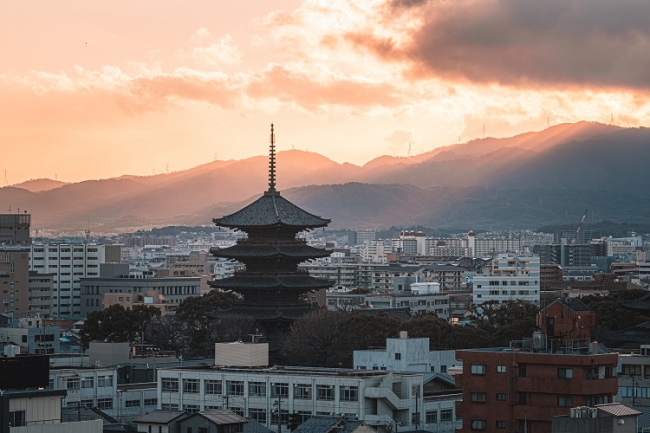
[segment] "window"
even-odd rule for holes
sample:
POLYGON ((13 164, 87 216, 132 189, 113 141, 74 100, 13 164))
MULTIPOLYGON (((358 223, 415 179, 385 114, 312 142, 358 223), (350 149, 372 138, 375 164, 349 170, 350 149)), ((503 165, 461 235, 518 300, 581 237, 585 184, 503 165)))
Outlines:
POLYGON ((641 374, 641 365, 635 365, 623 364, 622 369, 622 374, 627 375, 635 375, 640 376, 641 374))
POLYGON ((179 383, 178 379, 174 378, 163 378, 162 381, 162 392, 178 392, 179 383))
POLYGON ((255 421, 265 424, 266 422, 266 409, 255 409, 251 408, 250 410, 249 408, 249 417, 255 421))
POLYGON ((427 411, 425 414, 425 419, 426 423, 435 423, 437 422, 437 418, 438 412, 434 410, 435 411, 427 411))
POLYGON ((205 394, 214 394, 221 395, 222 393, 222 382, 219 380, 205 380, 205 394))
POLYGON ((497 365, 496 368, 496 372, 499 373, 506 373, 507 369, 505 365, 497 365))
POLYGON ((474 430, 485 430, 486 428, 486 421, 484 420, 472 420, 471 423, 471 429, 474 430))
POLYGON ((183 392, 186 393, 199 393, 200 391, 200 380, 198 379, 183 379, 183 392))
POLYGON ((92 377, 88 377, 86 378, 81 378, 81 388, 93 388, 94 384, 94 378, 92 377))
POLYGON ((558 407, 572 407, 573 405, 572 397, 571 397, 562 396, 558 397, 558 407))
POLYGON ((471 392, 471 402, 476 403, 485 403, 486 401, 486 393, 484 392, 471 392))
POLYGON ((506 394, 504 393, 497 393, 496 396, 496 400, 499 401, 506 401, 506 394))
POLYGON ((193 413, 198 412, 200 408, 199 405, 185 404, 187 405, 183 405, 183 410, 189 413, 193 413))
POLYGON ((272 387, 272 397, 281 397, 288 398, 289 392, 289 387, 288 383, 276 383, 271 385, 272 387))
POLYGON ((440 369, 441 373, 446 373, 447 371, 447 366, 445 365, 441 365, 440 369))
POLYGON ((506 421, 502 421, 498 420, 497 422, 496 420, 496 428, 505 429, 507 425, 506 421))
POLYGON ((26 426, 26 422, 25 411, 23 410, 18 410, 20 411, 15 411, 9 412, 9 426, 11 427, 15 427, 26 426))
POLYGON ((524 363, 519 363, 519 377, 526 377, 526 364, 524 363))
POLYGON ((157 404, 157 398, 151 398, 149 399, 145 399, 144 402, 144 406, 156 406, 157 404))
POLYGON ((240 396, 244 395, 244 382, 242 381, 227 381, 226 384, 227 395, 232 396, 240 396))
POLYGON ((471 367, 471 374, 476 375, 485 375, 486 373, 486 366, 483 364, 472 364, 471 367))
POLYGON ((100 387, 112 387, 113 385, 113 377, 109 375, 107 376, 98 376, 97 380, 98 382, 97 386, 100 387))
POLYGON ((440 411, 440 419, 442 422, 447 421, 452 421, 453 417, 453 410, 451 409, 445 409, 440 411))
POLYGON ((113 399, 111 398, 98 398, 97 401, 97 408, 100 409, 112 409, 113 407, 113 399))
POLYGON ((527 394, 525 393, 519 393, 519 400, 518 404, 521 405, 527 405, 527 394))
POLYGON ((178 409, 178 405, 174 404, 167 404, 163 403, 161 407, 162 410, 173 411, 177 411, 178 409))
POLYGON ((139 407, 140 405, 140 400, 127 400, 125 403, 125 407, 139 407))
POLYGON ((248 393, 249 397, 265 397, 266 395, 266 383, 262 382, 249 382, 249 389, 248 393))
POLYGON ((65 389, 80 389, 80 378, 78 377, 71 377, 64 379, 65 381, 64 385, 65 389))
POLYGON ((311 399, 312 397, 312 389, 310 384, 297 384, 294 388, 294 399, 311 399))
POLYGON ((395 360, 401 360, 401 353, 395 353, 395 360))
POLYGON ((347 401, 349 402, 354 401, 354 402, 358 401, 358 387, 356 386, 340 386, 340 401, 347 401))
POLYGON ((317 399, 320 400, 333 401, 334 399, 334 386, 332 385, 317 385, 317 399))
POLYGON ((558 368, 558 378, 569 379, 573 378, 573 369, 569 368, 558 368))

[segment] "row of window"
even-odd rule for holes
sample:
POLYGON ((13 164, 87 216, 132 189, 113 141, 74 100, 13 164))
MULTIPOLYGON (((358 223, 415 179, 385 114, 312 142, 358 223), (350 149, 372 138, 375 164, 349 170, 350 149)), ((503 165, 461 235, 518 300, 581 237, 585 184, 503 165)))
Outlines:
MULTIPOLYGON (((574 372, 572 368, 561 367, 557 369, 557 377, 563 379, 570 379, 574 378, 574 372)), ((486 364, 472 364, 470 368, 470 373, 474 375, 486 375, 486 364)), ((587 372, 587 377, 592 378, 601 377, 596 368, 590 368, 587 372)), ((519 363, 519 377, 526 377, 526 364, 522 363, 519 363)), ((611 377, 611 367, 607 366, 603 368, 602 378, 607 378, 611 377)), ((507 369, 506 365, 496 365, 496 373, 506 373, 507 369)))
POLYGON ((425 420, 427 424, 435 423, 439 422, 453 421, 453 409, 444 409, 439 411, 441 412, 438 417, 438 410, 428 411, 425 414, 425 420))
MULTIPOLYGON (((223 391, 223 384, 221 380, 210 380, 206 379, 204 382, 204 394, 211 394, 233 396, 244 396, 245 384, 243 381, 226 381, 225 394, 223 391)), ((332 385, 316 385, 316 392, 315 396, 317 400, 334 401, 335 399, 336 386, 332 385)), ((314 394, 313 389, 311 384, 294 384, 293 399, 304 399, 311 400, 314 394)), ((265 382, 248 382, 248 397, 266 397, 269 391, 265 382)), ((358 401, 359 398, 357 386, 339 386, 339 401, 358 401)), ((270 385, 270 393, 271 397, 289 398, 289 383, 276 383, 270 385)), ((196 394, 200 393, 201 379, 182 379, 182 386, 183 393, 196 394)), ((162 392, 178 392, 179 388, 179 379, 175 378, 162 378, 162 392)))

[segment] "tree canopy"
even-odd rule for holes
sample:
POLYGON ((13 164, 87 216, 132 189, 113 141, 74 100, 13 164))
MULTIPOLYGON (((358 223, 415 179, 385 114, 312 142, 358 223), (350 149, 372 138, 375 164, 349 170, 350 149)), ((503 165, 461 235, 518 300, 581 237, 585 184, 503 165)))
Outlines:
POLYGON ((102 310, 93 312, 89 314, 80 333, 85 346, 91 341, 120 342, 134 342, 137 338, 141 338, 146 327, 154 317, 160 316, 160 311, 154 307, 141 305, 137 305, 132 309, 126 309, 120 305, 116 304, 102 310))

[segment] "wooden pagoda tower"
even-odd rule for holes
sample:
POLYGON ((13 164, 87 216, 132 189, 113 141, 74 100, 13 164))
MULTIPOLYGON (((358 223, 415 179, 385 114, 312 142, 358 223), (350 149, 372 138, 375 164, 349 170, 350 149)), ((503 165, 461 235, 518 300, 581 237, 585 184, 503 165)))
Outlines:
POLYGON ((307 271, 298 270, 299 263, 312 259, 329 256, 330 252, 307 245, 306 241, 297 237, 297 233, 327 226, 331 221, 307 212, 282 197, 276 189, 275 140, 273 125, 271 127, 269 165, 269 188, 259 199, 233 214, 213 219, 216 225, 246 232, 247 237, 238 241, 236 245, 224 249, 212 248, 209 253, 217 257, 237 260, 245 265, 245 269, 226 279, 216 280, 209 283, 213 288, 237 292, 243 296, 243 300, 236 303, 230 308, 218 313, 225 314, 240 314, 254 317, 264 329, 273 349, 284 334, 288 333, 290 324, 299 317, 312 310, 311 305, 300 298, 303 293, 332 286, 330 281, 310 276, 307 271))

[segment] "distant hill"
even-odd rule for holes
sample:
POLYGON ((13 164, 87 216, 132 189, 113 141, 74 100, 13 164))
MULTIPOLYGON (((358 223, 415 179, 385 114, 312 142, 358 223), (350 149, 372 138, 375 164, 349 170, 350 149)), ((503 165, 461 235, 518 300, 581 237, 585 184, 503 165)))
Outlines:
POLYGON ((39 179, 33 179, 17 184, 11 185, 16 188, 24 189, 31 192, 39 192, 51 190, 65 185, 68 183, 59 181, 46 178, 39 179))
MULTIPOLYGON (((650 129, 623 129, 607 125, 583 122, 572 125, 559 125, 540 132, 524 134, 509 138, 476 140, 409 158, 381 157, 362 167, 335 162, 316 153, 293 150, 278 153, 278 187, 286 197, 309 210, 333 220, 332 227, 384 227, 418 224, 434 227, 528 227, 567 222, 564 218, 580 216, 585 208, 594 209, 599 218, 617 221, 643 221, 649 213, 644 204, 650 196, 645 166, 650 159, 650 129)), ((211 219, 234 211, 267 189, 268 164, 266 156, 258 156, 238 161, 216 161, 188 170, 154 176, 123 176, 119 178, 87 181, 32 191, 18 186, 0 188, 0 208, 25 209, 31 213, 33 226, 39 228, 77 229, 91 224, 96 230, 109 229, 131 230, 156 225, 211 224, 211 219)))

